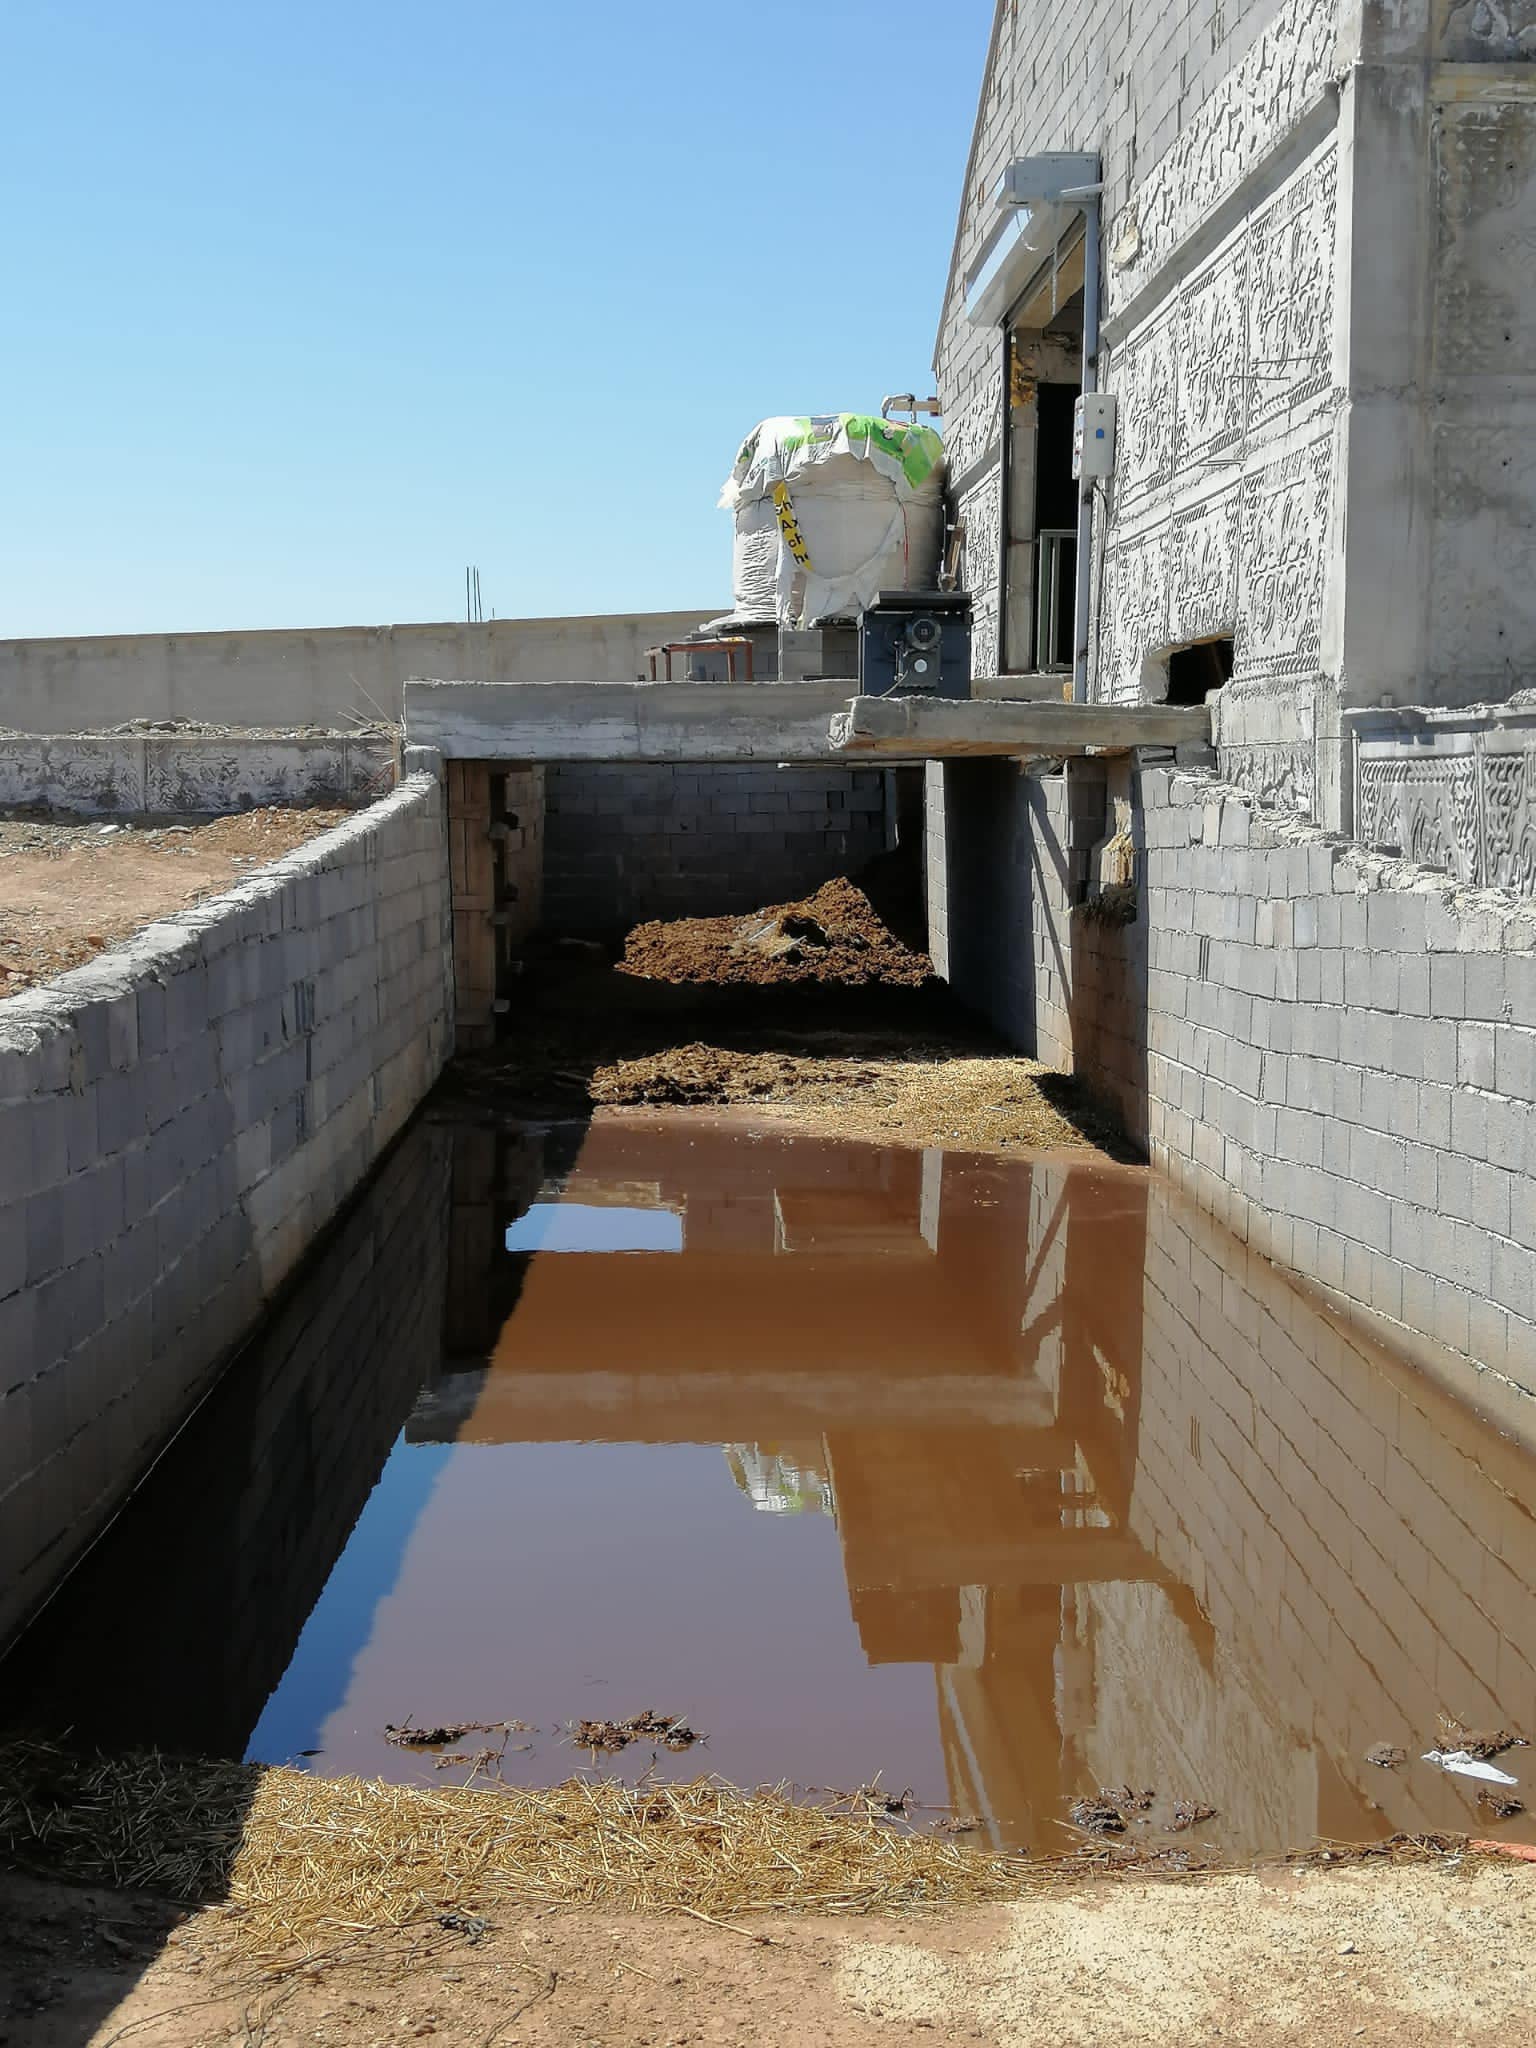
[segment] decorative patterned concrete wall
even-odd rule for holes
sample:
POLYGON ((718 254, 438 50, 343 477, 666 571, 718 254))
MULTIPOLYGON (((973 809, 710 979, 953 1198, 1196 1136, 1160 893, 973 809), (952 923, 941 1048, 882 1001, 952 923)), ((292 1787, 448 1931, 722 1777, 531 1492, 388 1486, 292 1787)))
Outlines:
MULTIPOLYGON (((1145 11, 1160 40, 1132 51, 1128 97, 1151 104, 1178 78, 1176 134, 1140 179, 1123 172, 1142 153, 1106 151, 1105 385, 1121 399, 1118 473, 1102 505, 1093 695, 1121 702, 1164 697, 1167 650, 1200 639, 1233 634, 1237 653, 1227 721, 1234 767, 1277 799, 1307 810, 1316 802, 1312 739, 1320 673, 1334 479, 1337 227, 1333 0, 1289 0, 1281 9, 1230 10, 1204 26, 1202 90, 1190 88, 1190 56, 1170 68, 1166 16, 1145 11)), ((1002 339, 968 329, 953 289, 938 357, 957 510, 966 521, 965 566, 977 605, 977 672, 996 664, 1002 494, 1002 339)), ((1004 156, 1053 146, 1061 116, 1019 88, 1019 68, 1053 32, 1040 9, 1028 8, 1028 33, 997 43, 983 103, 983 133, 998 92, 1012 86, 1004 156)), ((960 233, 963 252, 976 240, 990 204, 990 180, 973 177, 960 233)), ((1076 147, 1114 130, 1114 119, 1086 98, 1076 105, 1076 147)))
MULTIPOLYGON (((1121 397, 1122 441, 1101 568, 1095 695, 1118 701, 1145 701, 1166 695, 1166 649, 1221 634, 1235 638, 1235 675, 1223 697, 1223 739, 1236 755, 1231 764, 1275 801, 1309 812, 1316 801, 1312 738, 1322 647, 1334 476, 1334 430, 1340 399, 1333 376, 1338 163, 1330 135, 1274 194, 1261 202, 1108 353, 1104 382, 1121 397)), ((1262 71, 1268 36, 1246 67, 1262 71)))
MULTIPOLYGON (((1349 707, 1495 703, 1536 682, 1536 258, 1536 20, 1528 0, 1421 0, 1410 6, 1346 8, 1340 0, 1287 0, 1207 24, 1209 54, 1192 87, 1186 25, 1144 10, 1162 43, 1119 43, 1119 23, 1095 9, 1082 81, 1052 68, 1058 19, 1031 5, 999 10, 956 252, 962 272, 988 220, 996 172, 1009 154, 1103 144, 1106 185, 1103 379, 1121 400, 1118 473, 1099 499, 1092 693, 1121 701, 1162 695, 1166 652, 1202 638, 1233 635, 1236 669, 1221 698, 1217 736, 1224 772, 1270 802, 1347 828, 1354 766, 1341 721, 1349 707), (1119 99, 1089 89, 1107 54, 1136 124, 1178 77, 1174 131, 1152 124, 1153 148, 1128 147, 1119 99)), ((965 573, 977 596, 979 672, 996 660, 1002 471, 1001 334, 966 326, 958 278, 952 278, 938 352, 958 508, 968 524, 965 573)), ((1470 837, 1456 843, 1463 872, 1482 859, 1470 837)))
POLYGON ((1332 42, 1329 29, 1312 34, 1312 18, 1331 20, 1331 1, 1201 0, 1178 13, 1112 0, 1065 9, 1041 0, 999 0, 987 62, 936 356, 952 494, 965 525, 965 578, 975 604, 975 672, 997 672, 1002 531, 1003 338, 997 330, 971 327, 963 315, 963 276, 986 231, 996 180, 1011 157, 1042 150, 1100 148, 1109 217, 1137 201, 1139 227, 1111 233, 1111 250, 1120 256, 1126 289, 1109 286, 1110 312, 1118 312, 1187 240, 1190 226, 1229 163, 1244 173, 1273 125, 1288 126, 1299 77, 1311 61, 1294 53, 1332 42), (1234 88, 1231 77, 1271 22, 1277 23, 1260 76, 1234 88), (1195 132, 1207 141, 1186 161, 1195 132))
POLYGON ((1458 50, 1473 47, 1483 63, 1437 77, 1430 133, 1436 244, 1435 285, 1428 323, 1433 357, 1427 490, 1433 512, 1429 573, 1423 589, 1421 685, 1408 701, 1455 704, 1497 699, 1536 682, 1536 580, 1529 571, 1536 538, 1536 73, 1504 70, 1495 53, 1521 43, 1532 56, 1536 26, 1517 26, 1527 7, 1458 9, 1465 22, 1447 37, 1458 50))
POLYGON ((1536 700, 1529 694, 1507 706, 1463 712, 1381 711, 1346 714, 1345 723, 1354 740, 1354 833, 1362 842, 1450 875, 1464 883, 1536 895, 1536 700))
POLYGON ((86 813, 203 814, 222 815, 263 805, 366 801, 387 791, 394 783, 394 742, 386 733, 297 737, 246 732, 237 737, 203 737, 187 732, 168 735, 67 735, 7 734, 0 737, 0 804, 47 806, 86 813))

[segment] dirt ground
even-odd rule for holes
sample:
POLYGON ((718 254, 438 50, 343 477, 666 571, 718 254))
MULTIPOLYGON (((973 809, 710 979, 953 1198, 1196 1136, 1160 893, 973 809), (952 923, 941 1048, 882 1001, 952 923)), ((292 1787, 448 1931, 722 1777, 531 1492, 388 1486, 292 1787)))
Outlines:
POLYGON ((422 2039, 457 2048, 682 2048, 684 2043, 770 2048, 815 2041, 829 2048, 885 2048, 889 2043, 991 2044, 991 2048, 1126 2048, 1126 2043, 1264 2048, 1305 2040, 1322 2048, 1522 2048, 1536 2037, 1536 1875, 1525 1868, 1449 1858, 1430 1863, 1261 1872, 1196 1880, 1090 1882, 1001 1909, 850 1918, 787 1914, 726 1927, 685 1917, 530 1908, 486 1929, 436 1926, 340 1939, 332 1948, 261 1969, 244 1959, 219 1908, 188 1912, 141 1895, 75 1888, 18 1875, 0 1876, 0 2042, 11 2048, 112 2048, 132 2040, 165 2048, 391 2048, 422 2039))
POLYGON ((216 819, 104 819, 11 810, 0 811, 0 997, 21 992, 86 961, 155 920, 220 891, 336 824, 349 813, 335 808, 293 809, 272 807, 216 819))
POLYGON ((455 1061, 445 1092, 484 1109, 533 1119, 582 1117, 603 1106, 751 1107, 755 1115, 828 1134, 980 1150, 1100 1148, 1128 1157, 1114 1122, 1076 1083, 1010 1051, 936 979, 921 945, 921 909, 888 864, 877 864, 866 889, 839 878, 800 903, 770 906, 741 918, 688 919, 637 926, 613 958, 602 945, 554 941, 531 946, 513 994, 506 1031, 495 1047, 455 1061))
POLYGON ((971 1151, 1059 1151, 1094 1145, 1118 1151, 1117 1132, 1069 1080, 1018 1055, 977 1055, 945 1048, 913 1049, 868 1034, 825 1054, 804 1049, 755 1052, 696 1043, 599 1067, 589 1083, 593 1101, 604 1106, 748 1106, 764 1119, 822 1133, 919 1146, 948 1145, 971 1151))

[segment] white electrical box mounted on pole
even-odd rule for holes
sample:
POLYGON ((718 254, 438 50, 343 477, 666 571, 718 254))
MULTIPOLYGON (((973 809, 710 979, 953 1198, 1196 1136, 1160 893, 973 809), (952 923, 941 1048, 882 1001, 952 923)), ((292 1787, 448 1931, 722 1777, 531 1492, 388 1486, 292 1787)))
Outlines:
POLYGON ((1116 399, 1111 393, 1087 392, 1078 397, 1075 408, 1073 460, 1072 473, 1077 480, 1106 481, 1113 476, 1116 441, 1116 399))

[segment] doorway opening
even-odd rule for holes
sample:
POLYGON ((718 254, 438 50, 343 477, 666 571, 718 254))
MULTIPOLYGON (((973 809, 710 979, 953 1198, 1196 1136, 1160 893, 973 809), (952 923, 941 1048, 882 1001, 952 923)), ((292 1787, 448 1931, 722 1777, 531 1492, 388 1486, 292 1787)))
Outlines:
POLYGON ((1008 673, 1058 673, 1072 670, 1075 654, 1079 486, 1072 473, 1076 403, 1081 392, 1083 316, 1081 245, 1060 255, 1015 312, 1008 326, 1004 581, 1002 667, 1008 673))

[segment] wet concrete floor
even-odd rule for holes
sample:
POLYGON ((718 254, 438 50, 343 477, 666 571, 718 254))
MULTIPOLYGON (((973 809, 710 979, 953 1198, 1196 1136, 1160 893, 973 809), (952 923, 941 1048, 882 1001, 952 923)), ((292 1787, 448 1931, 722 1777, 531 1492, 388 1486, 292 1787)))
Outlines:
MULTIPOLYGON (((863 1783, 980 1819, 978 1838, 1050 1851, 1070 1844, 1069 1803, 1108 1786, 1158 1795, 1130 1833, 1161 1842, 1176 1799, 1216 1809, 1182 1837, 1244 1854, 1430 1829, 1536 1838, 1527 1816, 1498 1820, 1476 1804, 1477 1785, 1420 1760, 1444 1740, 1437 1716, 1536 1735, 1536 1461, 1312 1301, 1149 1174, 1073 1155, 1017 1160, 839 1142, 726 1119, 631 1115, 546 1132, 420 1122, 131 1506, 0 1672, 0 1718, 48 1732, 432 1783, 466 1774, 384 1740, 385 1724, 516 1721, 499 1766, 508 1781, 548 1783, 593 1765, 572 1725, 651 1710, 685 1717, 708 1743, 677 1756, 644 1741, 596 1768, 845 1790, 863 1783), (1408 1753, 1397 1770, 1365 1760, 1379 1743, 1408 1753)), ((1499 1768, 1530 1779, 1533 1751, 1513 1749, 1499 1768)))

